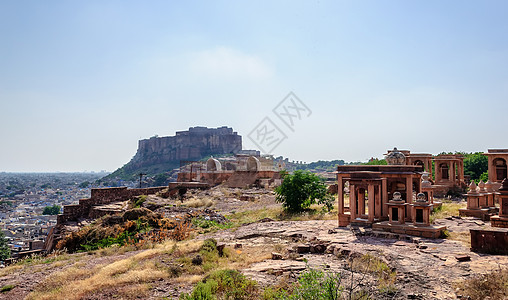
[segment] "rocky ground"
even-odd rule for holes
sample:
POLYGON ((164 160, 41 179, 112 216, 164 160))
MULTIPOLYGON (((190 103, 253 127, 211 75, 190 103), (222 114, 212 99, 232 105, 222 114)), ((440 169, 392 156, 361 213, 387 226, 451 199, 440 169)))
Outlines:
MULTIPOLYGON (((386 263, 391 271, 396 271, 396 277, 393 283, 395 288, 388 291, 382 289, 375 275, 363 276, 359 273, 353 274, 353 281, 359 284, 358 288, 368 289, 375 299, 457 299, 454 283, 476 275, 486 273, 502 267, 508 267, 508 256, 486 255, 470 252, 466 239, 459 240, 445 239, 432 240, 388 233, 380 233, 367 229, 337 228, 336 220, 280 221, 265 219, 229 229, 197 235, 194 239, 203 240, 211 237, 239 252, 248 252, 252 249, 263 249, 269 256, 242 268, 241 272, 257 281, 262 287, 280 284, 285 281, 294 281, 298 274, 308 266, 343 273, 345 285, 349 286, 351 275, 350 263, 352 258, 369 254, 386 263)), ((105 256, 95 253, 80 253, 65 256, 65 260, 42 260, 38 263, 28 263, 7 271, 0 270, 0 287, 10 284, 16 285, 11 291, 0 294, 2 299, 23 299, 50 275, 77 264, 84 268, 90 268, 127 258, 147 250, 139 250, 105 256)), ((218 211, 222 214, 280 207, 274 200, 274 195, 271 191, 215 188, 211 190, 191 192, 183 202, 191 203, 194 198, 208 205, 203 199, 212 201, 209 207, 218 211)), ((189 291, 193 284, 170 281, 157 281, 150 284, 150 290, 146 298, 155 299, 177 296, 183 291, 189 291)), ((445 225, 454 236, 466 236, 470 228, 489 228, 489 223, 469 218, 451 217, 435 221, 440 225, 445 225)), ((106 290, 95 293, 90 299, 102 299, 114 296, 116 291, 106 290)), ((159 198, 149 198, 146 202, 158 203, 168 205, 167 201, 159 198)), ((158 209, 165 206, 157 205, 158 209)))

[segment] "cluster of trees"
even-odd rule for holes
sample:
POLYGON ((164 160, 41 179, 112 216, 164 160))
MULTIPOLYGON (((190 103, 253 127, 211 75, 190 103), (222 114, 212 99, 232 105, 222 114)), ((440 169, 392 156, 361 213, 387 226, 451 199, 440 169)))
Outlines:
POLYGON ((0 261, 3 261, 11 256, 11 252, 8 246, 7 240, 4 233, 0 230, 0 261))
POLYGON ((345 164, 344 160, 336 160, 328 161, 318 160, 320 161, 304 164, 300 164, 296 166, 297 171, 298 170, 318 170, 335 171, 336 167, 339 165, 343 165, 345 164))
POLYGON ((474 153, 459 153, 464 155, 464 174, 470 176, 472 180, 479 182, 479 180, 483 180, 485 183, 488 179, 488 160, 487 156, 483 155, 482 152, 478 152, 474 153))
POLYGON ((46 206, 44 209, 42 214, 45 215, 58 215, 60 213, 61 207, 61 206, 54 204, 56 205, 50 206, 46 206))

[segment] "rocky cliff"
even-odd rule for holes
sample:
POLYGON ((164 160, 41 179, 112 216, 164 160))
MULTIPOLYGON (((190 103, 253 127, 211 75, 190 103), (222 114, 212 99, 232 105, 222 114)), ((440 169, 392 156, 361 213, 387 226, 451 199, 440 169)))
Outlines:
POLYGON ((196 127, 192 127, 187 131, 177 131, 175 136, 161 137, 152 137, 148 139, 140 140, 137 152, 130 162, 107 177, 112 178, 132 179, 137 174, 141 172, 151 175, 169 171, 180 166, 180 161, 187 161, 198 160, 211 155, 219 155, 235 153, 242 149, 242 138, 231 128, 223 126, 218 128, 196 127))

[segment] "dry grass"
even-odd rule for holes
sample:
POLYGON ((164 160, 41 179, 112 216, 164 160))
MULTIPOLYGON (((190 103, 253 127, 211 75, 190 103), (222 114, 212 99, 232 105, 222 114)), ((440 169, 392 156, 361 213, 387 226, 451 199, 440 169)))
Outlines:
POLYGON ((447 217, 454 216, 458 216, 459 214, 459 210, 460 208, 464 208, 466 207, 466 203, 462 202, 459 203, 455 202, 443 202, 440 208, 438 208, 431 214, 430 218, 431 224, 434 220, 439 219, 443 219, 447 217))
POLYGON ((448 235, 447 239, 461 242, 465 246, 468 248, 472 247, 471 246, 471 239, 470 232, 468 231, 458 232, 452 231, 450 231, 448 232, 449 236, 448 235))
POLYGON ((119 290, 119 294, 123 294, 129 290, 148 291, 147 283, 168 278, 170 274, 165 270, 158 268, 154 260, 157 256, 171 254, 176 251, 181 254, 199 249, 200 242, 191 241, 182 243, 175 247, 176 243, 171 240, 162 244, 156 245, 155 248, 143 251, 128 258, 119 260, 109 264, 97 266, 93 269, 80 266, 73 266, 54 274, 49 277, 30 294, 26 299, 79 299, 84 297, 97 291, 114 288, 119 290))
POLYGON ((482 275, 478 275, 464 281, 457 283, 455 287, 458 289, 457 295, 462 295, 462 298, 466 298, 474 300, 481 300, 485 299, 496 300, 501 300, 508 299, 508 269, 500 269, 490 273, 482 275))
POLYGON ((320 220, 333 220, 337 218, 337 210, 335 209, 330 212, 322 212, 320 205, 312 205, 310 210, 300 213, 288 213, 284 211, 282 207, 275 207, 246 211, 232 213, 226 216, 233 224, 238 225, 252 223, 265 218, 268 218, 279 221, 297 221, 320 220))
POLYGON ((184 275, 177 278, 176 278, 175 282, 182 284, 194 284, 202 280, 204 276, 202 275, 184 275))
POLYGON ((15 273, 19 273, 24 267, 20 265, 13 265, 0 269, 0 277, 1 277, 17 272, 15 273))
MULTIPOLYGON (((101 292, 107 291, 115 297, 130 299, 131 293, 143 297, 148 295, 151 283, 161 280, 173 280, 177 283, 184 284, 193 284, 201 280, 210 270, 225 269, 237 269, 246 267, 253 263, 270 258, 272 247, 248 247, 240 250, 236 250, 228 247, 224 248, 224 255, 220 257, 215 253, 211 260, 201 266, 194 266, 189 259, 200 252, 203 242, 194 240, 180 242, 170 241, 155 245, 152 249, 145 250, 129 257, 93 267, 85 267, 91 263, 87 258, 93 259, 105 255, 101 250, 93 255, 85 256, 89 263, 78 262, 59 272, 55 272, 35 288, 33 292, 26 299, 79 299, 88 297, 92 295, 101 295, 101 292), (171 272, 171 266, 176 263, 184 265, 178 278, 170 279, 175 276, 171 272)), ((15 272, 20 266, 16 267, 10 272, 15 272)))
POLYGON ((203 197, 199 198, 192 197, 183 203, 182 205, 188 207, 197 208, 206 207, 210 207, 214 205, 214 201, 211 199, 207 197, 203 197))

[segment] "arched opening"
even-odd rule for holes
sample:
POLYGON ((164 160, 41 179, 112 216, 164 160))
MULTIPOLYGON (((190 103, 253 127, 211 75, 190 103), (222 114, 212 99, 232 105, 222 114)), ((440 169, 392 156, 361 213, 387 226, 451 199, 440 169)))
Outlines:
POLYGON ((414 163, 414 165, 416 165, 421 166, 425 168, 424 162, 420 160, 416 160, 414 163))
POLYGON ((343 192, 342 190, 344 197, 343 195, 344 202, 344 206, 347 212, 350 208, 350 186, 349 181, 345 181, 343 186, 343 192))
POLYGON ((206 170, 210 172, 220 171, 222 168, 221 164, 218 160, 213 158, 209 158, 206 163, 206 170))
POLYGON ((255 157, 254 156, 250 156, 247 160, 247 171, 254 171, 256 172, 260 170, 261 169, 261 165, 259 160, 255 157))
POLYGON ((449 168, 448 164, 444 163, 441 163, 439 166, 441 173, 441 179, 446 180, 448 180, 450 177, 449 172, 449 168))
POLYGON ((397 181, 388 181, 388 198, 389 200, 393 198, 393 193, 399 191, 401 194, 402 199, 406 201, 407 202, 409 202, 406 196, 407 196, 406 190, 406 186, 405 182, 397 181))
POLYGON ((507 178, 507 167, 506 160, 501 158, 498 158, 493 161, 495 169, 496 179, 496 181, 500 182, 504 179, 507 178))

